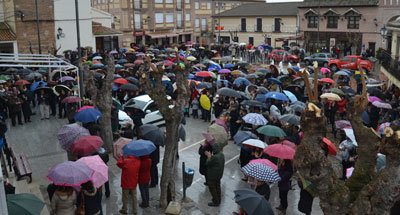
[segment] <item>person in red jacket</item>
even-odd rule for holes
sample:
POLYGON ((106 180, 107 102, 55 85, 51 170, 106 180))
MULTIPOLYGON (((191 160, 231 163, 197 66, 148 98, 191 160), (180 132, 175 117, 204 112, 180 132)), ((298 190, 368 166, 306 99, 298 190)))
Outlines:
POLYGON ((122 201, 123 205, 121 210, 119 212, 122 214, 127 214, 127 209, 128 209, 127 205, 128 203, 129 195, 132 195, 133 205, 133 214, 137 214, 137 193, 136 188, 138 183, 140 166, 140 159, 132 156, 122 156, 124 157, 120 157, 117 163, 117 166, 122 169, 121 179, 122 195, 122 201))
POLYGON ((347 100, 346 99, 342 97, 342 100, 341 101, 337 101, 338 109, 338 111, 340 115, 341 119, 345 119, 346 111, 347 100))
POLYGON ((140 161, 139 180, 138 180, 140 192, 142 198, 142 202, 139 206, 143 208, 145 208, 149 207, 149 190, 150 174, 150 170, 152 161, 148 155, 144 156, 142 156, 140 157, 141 163, 140 161))

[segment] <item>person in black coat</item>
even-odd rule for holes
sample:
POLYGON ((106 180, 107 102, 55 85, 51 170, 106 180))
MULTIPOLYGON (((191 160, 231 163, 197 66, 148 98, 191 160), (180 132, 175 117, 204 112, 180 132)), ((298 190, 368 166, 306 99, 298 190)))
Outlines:
MULTIPOLYGON (((199 171, 201 175, 204 175, 206 182, 205 181, 204 185, 207 185, 207 164, 206 166, 207 158, 208 158, 205 154, 206 151, 212 152, 212 145, 213 143, 211 139, 209 143, 206 139, 204 143, 205 144, 201 144, 199 149, 198 152, 200 156, 200 158, 199 171)), ((214 141, 215 143, 215 140, 214 141)))
POLYGON ((152 188, 156 187, 158 184, 158 169, 157 164, 159 163, 160 159, 160 146, 158 145, 156 145, 156 150, 151 153, 150 156, 150 157, 152 161, 150 169, 150 175, 151 179, 150 186, 148 187, 152 188))
POLYGON ((100 208, 102 194, 100 193, 96 187, 94 187, 92 181, 89 181, 81 185, 81 193, 80 191, 77 197, 77 201, 76 203, 78 208, 82 200, 82 194, 83 196, 83 202, 85 206, 85 214, 88 215, 97 215, 101 213, 101 206, 100 208))
POLYGON ((21 94, 22 102, 22 111, 24 118, 25 123, 30 122, 31 122, 30 117, 32 114, 31 108, 30 106, 30 102, 28 98, 25 94, 21 94))
POLYGON ((298 180, 298 185, 301 190, 300 193, 300 197, 298 205, 298 210, 303 213, 307 215, 311 215, 313 201, 314 197, 306 190, 305 190, 301 181, 302 180, 298 180))

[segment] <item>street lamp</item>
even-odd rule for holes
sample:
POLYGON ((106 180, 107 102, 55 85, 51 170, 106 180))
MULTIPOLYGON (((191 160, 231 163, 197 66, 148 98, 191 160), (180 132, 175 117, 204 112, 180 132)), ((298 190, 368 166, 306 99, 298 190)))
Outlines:
POLYGON ((384 38, 387 36, 387 29, 385 25, 381 28, 380 33, 384 38))

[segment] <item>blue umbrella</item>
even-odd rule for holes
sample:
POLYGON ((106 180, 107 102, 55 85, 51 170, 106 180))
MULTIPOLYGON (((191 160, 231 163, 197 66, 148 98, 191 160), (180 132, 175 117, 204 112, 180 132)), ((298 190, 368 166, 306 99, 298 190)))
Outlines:
POLYGON ((39 87, 40 83, 42 83, 44 87, 45 85, 46 87, 47 83, 43 81, 38 81, 40 82, 35 82, 30 86, 30 90, 33 91, 37 88, 39 87))
POLYGON ((298 105, 303 107, 303 110, 306 106, 306 104, 305 103, 300 101, 295 101, 297 102, 292 102, 291 105, 298 105))
POLYGON ((191 67, 197 71, 201 71, 201 69, 195 66, 191 67))
POLYGON ((75 121, 85 123, 94 122, 98 120, 102 115, 100 111, 96 109, 92 108, 88 108, 80 111, 74 116, 75 121))
POLYGON ((138 157, 151 154, 152 152, 156 150, 156 146, 153 143, 153 142, 147 140, 139 139, 140 140, 136 140, 132 141, 123 147, 122 150, 124 155, 130 155, 136 157, 138 157))
POLYGON ((244 78, 237 78, 233 83, 233 84, 238 85, 243 82, 245 85, 246 86, 250 85, 252 83, 250 81, 244 78))
POLYGON ((289 68, 293 69, 296 73, 299 72, 300 68, 299 70, 299 67, 295 66, 293 66, 289 68))
POLYGON ((192 79, 196 77, 194 76, 196 75, 190 74, 188 75, 188 79, 192 79))
POLYGON ((242 148, 246 150, 252 151, 251 150, 251 149, 247 147, 242 145, 243 142, 249 139, 258 139, 257 135, 249 131, 247 131, 239 130, 235 135, 233 138, 236 144, 242 148))
POLYGON ((96 63, 98 64, 93 64, 92 67, 103 67, 105 65, 101 63, 96 63))
POLYGON ((264 103, 266 98, 265 94, 257 94, 255 100, 259 101, 260 102, 264 103))
POLYGON ((292 92, 285 90, 283 90, 284 94, 288 97, 291 102, 295 102, 298 101, 296 97, 292 92))
POLYGON ((267 99, 272 99, 284 101, 289 101, 288 97, 284 94, 279 92, 270 92, 266 94, 265 95, 267 99))
POLYGON ((369 123, 370 125, 370 119, 368 114, 365 110, 362 114, 362 119, 363 123, 368 125, 369 123))
POLYGON ((273 82, 276 84, 281 85, 282 85, 282 82, 279 80, 275 78, 268 78, 268 81, 273 82))
POLYGON ((337 72, 336 71, 335 75, 339 75, 350 76, 350 74, 342 70, 337 72))
POLYGON ((221 66, 220 66, 216 64, 211 64, 208 69, 209 72, 211 68, 211 70, 214 70, 219 70, 217 71, 221 70, 221 66))
POLYGON ((121 64, 121 65, 129 62, 127 61, 129 60, 123 59, 121 59, 117 61, 117 64, 121 64))
POLYGON ((232 68, 236 65, 230 63, 228 64, 226 64, 222 67, 227 68, 232 68))
POLYGON ((126 48, 121 48, 120 50, 125 52, 129 50, 126 48))
POLYGON ((119 89, 117 85, 115 84, 113 84, 112 89, 112 91, 117 91, 119 89))
POLYGON ((219 86, 223 83, 224 86, 227 87, 228 87, 228 81, 226 80, 219 80, 221 79, 217 80, 217 85, 219 86))

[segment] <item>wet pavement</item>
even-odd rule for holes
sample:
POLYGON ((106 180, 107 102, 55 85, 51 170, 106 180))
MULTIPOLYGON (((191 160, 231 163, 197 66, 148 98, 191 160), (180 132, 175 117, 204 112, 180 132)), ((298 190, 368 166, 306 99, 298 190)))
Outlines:
MULTIPOLYGON (((224 175, 221 182, 222 195, 222 202, 220 207, 210 207, 206 205, 211 201, 211 196, 207 188, 203 183, 205 182, 204 178, 198 173, 199 161, 198 149, 203 140, 201 133, 206 131, 208 124, 198 119, 188 118, 186 126, 187 140, 179 144, 179 153, 180 157, 177 165, 176 180, 177 200, 182 199, 182 162, 185 162, 186 168, 192 168, 196 171, 194 177, 192 186, 187 189, 186 195, 190 200, 182 204, 182 214, 189 215, 212 215, 217 214, 228 215, 237 210, 237 206, 234 201, 234 195, 233 191, 239 188, 251 187, 241 180, 242 176, 238 162, 240 148, 231 142, 224 148, 225 160, 225 168, 224 175)), ((47 185, 51 182, 46 178, 47 171, 54 165, 63 162, 67 160, 67 156, 64 150, 60 147, 56 136, 61 126, 67 123, 66 119, 51 118, 50 120, 42 120, 37 116, 32 116, 32 123, 12 127, 9 122, 9 130, 6 135, 10 146, 18 153, 24 152, 27 156, 31 165, 33 172, 33 183, 40 188, 45 199, 48 199, 46 189, 47 185)), ((109 171, 109 175, 111 195, 108 199, 103 196, 103 210, 104 214, 117 214, 122 205, 121 200, 120 176, 121 171, 116 165, 116 161, 110 154, 109 171)), ((159 186, 150 189, 150 208, 144 209, 139 208, 138 214, 165 214, 158 208, 159 202, 159 186)), ((297 205, 299 198, 299 189, 294 178, 292 181, 293 190, 289 191, 288 197, 289 207, 286 214, 303 214, 297 211, 297 205)), ((275 207, 279 206, 279 198, 277 184, 272 184, 270 202, 276 213, 275 207)), ((312 214, 322 214, 319 204, 319 200, 315 199, 313 205, 313 210, 312 214)), ((158 165, 160 177, 161 175, 162 160, 158 165)), ((163 156, 163 148, 161 148, 161 159, 163 156)), ((140 195, 138 189, 138 199, 140 204, 140 195)))

